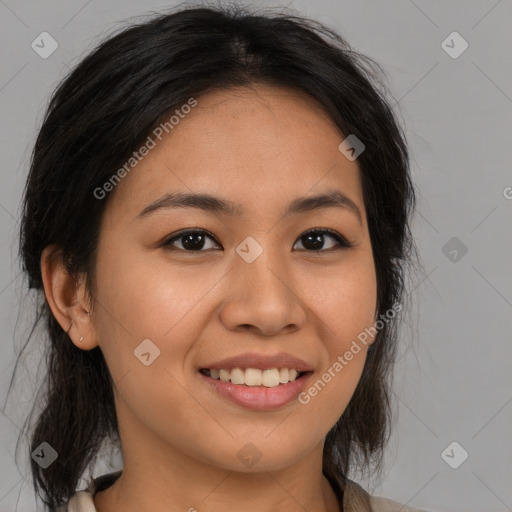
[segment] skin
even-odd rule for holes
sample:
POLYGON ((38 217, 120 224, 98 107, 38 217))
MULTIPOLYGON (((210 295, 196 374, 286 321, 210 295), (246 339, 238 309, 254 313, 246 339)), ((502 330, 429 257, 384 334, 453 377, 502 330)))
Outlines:
POLYGON ((87 301, 84 279, 71 279, 58 259, 50 259, 48 247, 41 258, 46 297, 58 321, 76 346, 86 351, 100 345, 113 378, 124 465, 122 477, 93 499, 98 512, 186 511, 192 508, 214 512, 283 510, 339 511, 337 500, 322 471, 322 452, 326 434, 346 409, 361 375, 367 351, 366 345, 306 406, 295 401, 272 411, 252 411, 225 400, 202 381, 197 369, 209 363, 245 352, 268 354, 288 352, 310 362, 315 369, 314 382, 348 349, 359 333, 374 323, 377 297, 376 277, 357 161, 349 161, 337 148, 344 137, 320 106, 303 93, 263 85, 218 91, 197 98, 198 104, 112 191, 101 225, 96 266, 94 305, 87 301), (141 210, 167 192, 205 192, 240 203, 245 213, 237 218, 191 208, 159 210, 142 219, 135 219, 141 210), (362 222, 348 210, 337 207, 323 208, 282 217, 286 204, 297 197, 321 193, 329 189, 339 189, 360 208, 362 222), (187 228, 205 229, 216 238, 207 240, 202 253, 186 251, 180 237, 167 249, 157 243, 187 228), (304 232, 317 227, 333 229, 354 245, 350 248, 339 247, 336 240, 325 234, 323 250, 305 249, 304 232), (150 366, 143 366, 133 351, 147 337, 162 351, 150 366), (249 235, 263 248, 263 253, 249 265, 234 250, 249 235), (236 455, 250 441, 263 456, 252 468, 246 467, 236 455))

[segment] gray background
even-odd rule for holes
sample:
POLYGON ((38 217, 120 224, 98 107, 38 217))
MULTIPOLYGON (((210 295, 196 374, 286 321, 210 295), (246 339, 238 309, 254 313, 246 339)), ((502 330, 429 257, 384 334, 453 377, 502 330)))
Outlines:
MULTIPOLYGON (((287 6, 336 28, 356 49, 375 59, 385 70, 395 101, 395 109, 405 126, 412 154, 412 173, 420 195, 413 227, 426 273, 410 277, 411 319, 404 332, 395 383, 395 400, 399 416, 386 459, 386 470, 381 480, 359 480, 370 492, 433 511, 512 512, 512 447, 510 432, 512 413, 511 331, 512 291, 510 218, 512 213, 512 176, 510 172, 512 109, 511 33, 512 7, 510 0, 470 1, 303 1, 258 3, 262 6, 287 6), (440 454, 454 440, 470 454, 466 462, 453 470, 440 454), (455 60, 440 45, 451 32, 458 31, 470 46, 455 60), (468 252, 460 259, 462 246, 468 252)), ((40 380, 35 367, 42 357, 34 343, 25 363, 28 367, 7 403, 5 398, 17 351, 29 332, 33 294, 25 291, 16 254, 20 200, 31 149, 51 90, 96 41, 127 18, 174 5, 174 2, 73 0, 64 1, 0 0, 1 67, 0 82, 1 128, 0 210, 1 262, 0 272, 1 384, 0 512, 36 510, 25 462, 20 475, 14 461, 15 441, 40 380), (45 30, 58 41, 59 47, 48 59, 43 59, 30 47, 33 40, 45 30)), ((452 461, 460 457, 460 447, 449 453, 452 461)), ((97 466, 95 476, 111 466, 97 466)))

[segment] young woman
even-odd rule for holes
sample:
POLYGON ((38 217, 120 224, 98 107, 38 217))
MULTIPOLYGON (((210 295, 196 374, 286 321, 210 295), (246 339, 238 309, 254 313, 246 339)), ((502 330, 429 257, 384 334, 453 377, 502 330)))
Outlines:
POLYGON ((404 291, 404 272, 415 250, 408 223, 415 204, 406 143, 370 60, 352 51, 338 34, 311 20, 286 14, 262 15, 243 8, 180 8, 133 26, 106 40, 75 68, 54 93, 36 142, 24 196, 21 253, 30 287, 41 291, 41 317, 48 331, 48 372, 42 410, 31 433, 31 465, 35 489, 48 509, 73 512, 266 511, 416 511, 386 498, 372 497, 347 475, 354 470, 379 470, 390 427, 390 380, 404 291), (90 479, 87 489, 77 489, 80 478, 105 452, 108 441, 120 448, 124 469, 90 479))

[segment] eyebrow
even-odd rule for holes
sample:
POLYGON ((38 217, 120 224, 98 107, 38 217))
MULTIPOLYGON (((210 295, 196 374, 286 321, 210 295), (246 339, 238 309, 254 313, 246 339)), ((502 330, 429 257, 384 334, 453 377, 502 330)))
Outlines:
MULTIPOLYGON (((240 204, 204 193, 186 193, 178 192, 176 193, 168 193, 148 205, 137 215, 136 219, 141 219, 160 209, 189 208, 197 208, 209 212, 221 213, 233 217, 243 215, 243 209, 240 204)), ((357 205, 347 196, 339 190, 333 190, 326 193, 311 196, 307 196, 296 198, 289 203, 283 215, 295 214, 326 208, 336 207, 344 209, 356 215, 362 226, 362 215, 357 205)))

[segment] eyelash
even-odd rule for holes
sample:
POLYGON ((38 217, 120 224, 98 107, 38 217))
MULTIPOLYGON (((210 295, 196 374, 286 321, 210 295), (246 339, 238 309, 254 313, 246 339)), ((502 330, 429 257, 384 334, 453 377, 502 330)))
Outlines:
MULTIPOLYGON (((314 253, 330 252, 334 250, 338 250, 347 249, 353 247, 353 244, 348 241, 341 235, 335 231, 325 228, 312 228, 300 235, 294 245, 304 236, 313 233, 324 235, 328 235, 335 239, 338 242, 339 246, 334 248, 314 250, 303 249, 299 249, 307 252, 314 253)), ((172 243, 189 234, 202 234, 213 240, 216 244, 221 245, 217 241, 214 236, 207 231, 200 229, 190 229, 179 232, 179 233, 166 240, 160 245, 170 251, 177 250, 188 253, 207 253, 214 249, 193 251, 184 249, 180 249, 175 247, 171 247, 172 243)))

